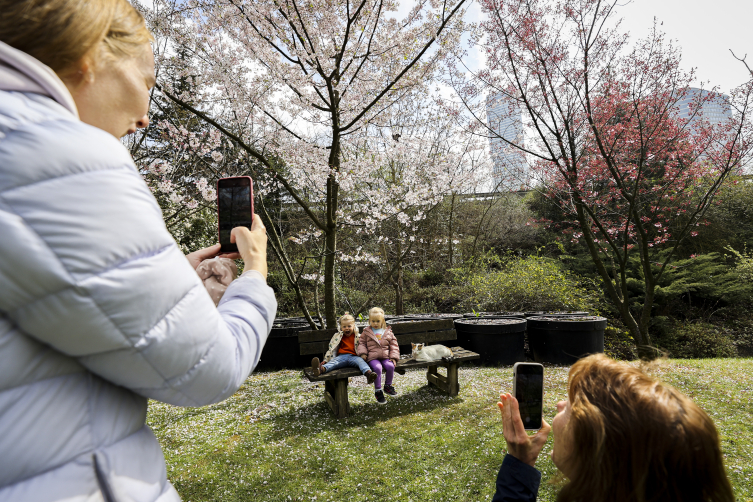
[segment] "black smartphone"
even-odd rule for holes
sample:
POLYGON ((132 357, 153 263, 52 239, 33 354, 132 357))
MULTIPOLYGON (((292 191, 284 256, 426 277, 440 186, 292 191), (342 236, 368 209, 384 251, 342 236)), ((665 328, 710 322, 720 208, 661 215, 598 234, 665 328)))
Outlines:
POLYGON ((526 430, 537 430, 541 428, 543 416, 543 405, 544 369, 542 365, 537 363, 516 363, 513 368, 514 377, 513 386, 513 394, 519 403, 520 415, 526 430))
POLYGON ((230 242, 231 230, 236 227, 244 226, 250 229, 252 224, 254 212, 253 203, 253 186, 252 179, 247 176, 220 178, 217 183, 217 198, 219 237, 222 253, 238 252, 236 244, 230 242))

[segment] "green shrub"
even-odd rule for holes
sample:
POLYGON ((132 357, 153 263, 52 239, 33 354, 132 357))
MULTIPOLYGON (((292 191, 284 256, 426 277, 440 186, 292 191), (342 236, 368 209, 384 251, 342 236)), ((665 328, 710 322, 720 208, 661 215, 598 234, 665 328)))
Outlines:
POLYGON ((604 344, 605 354, 613 359, 622 360, 634 360, 638 358, 635 342, 629 331, 623 328, 619 328, 614 326, 606 326, 604 337, 604 344))
POLYGON ((467 296, 459 301, 459 307, 466 312, 473 310, 482 311, 574 310, 584 310, 594 313, 598 311, 599 299, 594 284, 587 289, 583 284, 584 280, 566 271, 560 262, 554 259, 535 256, 521 257, 507 257, 492 265, 500 269, 477 267, 456 271, 454 282, 466 290, 467 296))
POLYGON ((706 358, 733 357, 737 355, 737 349, 733 339, 728 330, 708 323, 700 322, 696 323, 679 323, 671 330, 665 338, 656 342, 660 347, 669 351, 669 355, 674 358, 706 358))
POLYGON ((739 356, 746 357, 753 357, 753 320, 747 318, 734 321, 730 323, 729 328, 733 342, 737 350, 739 356))

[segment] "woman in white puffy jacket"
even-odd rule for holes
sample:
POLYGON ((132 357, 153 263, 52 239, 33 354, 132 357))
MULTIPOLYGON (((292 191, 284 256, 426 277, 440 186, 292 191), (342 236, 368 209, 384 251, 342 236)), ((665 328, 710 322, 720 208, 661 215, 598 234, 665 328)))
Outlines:
POLYGON ((180 406, 199 406, 221 401, 234 393, 255 367, 275 316, 276 300, 266 281, 266 234, 257 216, 251 229, 234 229, 233 234, 245 264, 245 273, 230 285, 217 308, 191 266, 218 253, 219 245, 189 256, 187 261, 164 226, 160 209, 118 138, 148 124, 149 89, 154 85, 154 66, 149 34, 139 13, 125 0, 0 0, 0 501, 178 501, 179 496, 167 480, 162 449, 145 423, 148 397, 180 406))

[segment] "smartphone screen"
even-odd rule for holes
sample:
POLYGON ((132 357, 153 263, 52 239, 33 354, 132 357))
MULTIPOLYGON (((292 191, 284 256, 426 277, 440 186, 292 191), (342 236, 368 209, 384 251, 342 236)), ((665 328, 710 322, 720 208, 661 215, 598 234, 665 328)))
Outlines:
POLYGON ((221 247, 221 252, 237 252, 237 245, 230 242, 230 235, 233 228, 243 226, 250 229, 253 219, 253 205, 251 177, 234 177, 218 179, 217 197, 218 201, 218 214, 219 236, 221 247))
POLYGON ((526 430, 536 430, 541 429, 543 408, 543 366, 535 363, 517 363, 514 367, 514 394, 519 403, 520 415, 526 430))

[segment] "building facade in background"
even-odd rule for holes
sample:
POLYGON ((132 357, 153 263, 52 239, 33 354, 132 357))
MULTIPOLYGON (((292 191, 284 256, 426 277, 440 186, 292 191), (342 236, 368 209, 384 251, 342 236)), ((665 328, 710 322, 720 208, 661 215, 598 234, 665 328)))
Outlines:
POLYGON ((517 103, 500 95, 492 95, 487 98, 486 106, 487 122, 490 131, 490 151, 493 162, 493 191, 515 191, 523 189, 527 184, 529 175, 527 162, 524 154, 515 148, 510 146, 505 140, 524 146, 522 111, 517 103))
POLYGON ((678 112, 678 117, 691 120, 690 125, 700 117, 708 121, 712 124, 719 124, 731 118, 731 109, 728 96, 723 94, 692 87, 690 87, 685 97, 677 102, 678 112), (693 116, 696 111, 694 106, 691 105, 694 103, 703 102, 700 112, 693 116))

